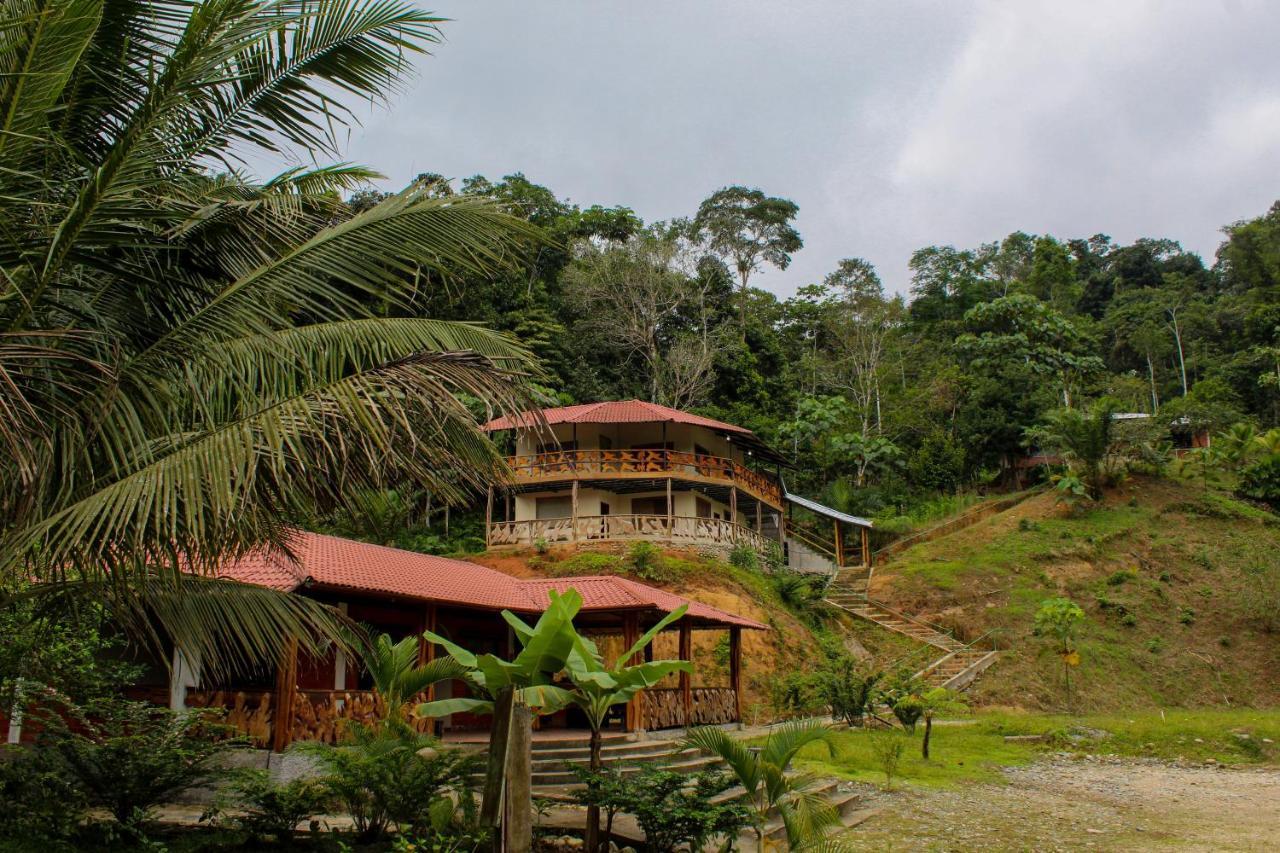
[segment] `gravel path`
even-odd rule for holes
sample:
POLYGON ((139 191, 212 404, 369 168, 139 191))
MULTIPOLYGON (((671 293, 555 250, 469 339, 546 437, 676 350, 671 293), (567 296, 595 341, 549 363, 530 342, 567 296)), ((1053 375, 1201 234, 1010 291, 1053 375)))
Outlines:
POLYGON ((864 849, 903 851, 1047 851, 1100 850, 1256 851, 1280 849, 1280 768, 1235 770, 1203 765, 1181 766, 1123 759, 1093 758, 1082 760, 1059 758, 1004 772, 1010 784, 981 784, 953 790, 914 790, 877 795, 881 813, 849 834, 848 839, 864 849))

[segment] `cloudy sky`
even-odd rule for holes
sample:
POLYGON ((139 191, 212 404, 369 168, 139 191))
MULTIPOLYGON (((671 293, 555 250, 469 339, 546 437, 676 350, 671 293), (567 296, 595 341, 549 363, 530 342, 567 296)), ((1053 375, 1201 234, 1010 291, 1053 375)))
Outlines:
POLYGON ((969 247, 1019 229, 1068 237, 1104 232, 1123 242, 1143 236, 1172 237, 1211 260, 1223 224, 1262 213, 1280 194, 1280 3, 1255 0, 924 2, 820 2, 528 0, 440 0, 425 5, 448 17, 445 45, 419 63, 420 75, 389 110, 372 110, 350 138, 349 155, 386 173, 393 189, 421 171, 497 177, 517 170, 579 204, 630 205, 647 221, 691 214, 701 199, 721 186, 741 182, 797 201, 805 246, 787 271, 769 271, 757 280, 782 296, 825 275, 842 256, 871 259, 891 289, 905 289, 911 251, 931 243, 969 247))

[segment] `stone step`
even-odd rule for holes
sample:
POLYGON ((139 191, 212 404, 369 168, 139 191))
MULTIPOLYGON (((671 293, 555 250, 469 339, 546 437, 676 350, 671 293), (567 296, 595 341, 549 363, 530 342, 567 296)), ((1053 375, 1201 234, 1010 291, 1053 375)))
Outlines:
MULTIPOLYGON (((604 761, 619 760, 668 754, 681 749, 680 741, 668 739, 660 740, 640 740, 619 744, 602 744, 601 754, 604 761)), ((562 746, 532 750, 532 758, 534 762, 543 761, 588 760, 590 756, 589 744, 562 746)))
MULTIPOLYGON (((685 773, 693 773, 722 766, 723 762, 718 756, 705 756, 701 755, 683 756, 673 762, 659 761, 664 769, 685 773)), ((541 771, 535 770, 532 775, 532 783, 535 787, 551 785, 571 785, 577 781, 577 776, 570 770, 562 765, 561 769, 541 771)), ((623 776, 630 776, 640 771, 640 765, 624 765, 619 769, 623 776)))

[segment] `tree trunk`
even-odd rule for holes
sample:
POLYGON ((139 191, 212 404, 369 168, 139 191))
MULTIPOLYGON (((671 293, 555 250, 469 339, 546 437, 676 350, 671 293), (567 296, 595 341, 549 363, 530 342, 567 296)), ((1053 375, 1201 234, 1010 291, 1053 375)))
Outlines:
MULTIPOLYGON (((591 853, 595 853, 601 849, 602 841, 600 837, 599 826, 600 810, 598 804, 588 805, 585 845, 585 849, 591 853)), ((590 750, 589 767, 593 775, 600 771, 602 764, 602 737, 599 727, 593 727, 590 736, 590 750)), ((594 777, 589 783, 592 788, 599 787, 594 777)), ((604 839, 605 844, 609 839, 604 839)))
POLYGON ((1175 309, 1169 309, 1168 313, 1170 317, 1170 327, 1174 335, 1178 351, 1180 372, 1183 396, 1187 396, 1188 390, 1187 376, 1186 369, 1184 351, 1175 309))
POLYGON ((1145 354, 1148 367, 1149 377, 1153 409, 1153 415, 1158 414, 1159 404, 1156 385, 1154 377, 1154 368, 1150 353, 1145 354))
POLYGON ((480 820, 481 826, 492 832, 490 842, 493 853, 501 853, 503 842, 502 826, 504 781, 515 691, 512 686, 501 689, 495 701, 485 781, 483 790, 480 820))
POLYGON ((506 803, 504 827, 505 851, 531 850, 533 841, 532 817, 531 764, 531 729, 532 717, 530 708, 522 703, 517 703, 513 706, 506 769, 506 803))
POLYGON ((922 744, 922 756, 927 761, 930 757, 929 749, 933 714, 930 710, 925 713, 925 726, 922 744))

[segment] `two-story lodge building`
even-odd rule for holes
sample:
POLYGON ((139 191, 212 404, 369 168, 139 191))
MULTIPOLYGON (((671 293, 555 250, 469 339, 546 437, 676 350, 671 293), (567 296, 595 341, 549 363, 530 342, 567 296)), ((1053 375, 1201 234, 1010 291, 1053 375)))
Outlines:
POLYGON ((497 548, 562 543, 588 544, 648 540, 672 546, 693 547, 724 552, 744 543, 763 552, 774 542, 783 548, 788 564, 797 570, 822 571, 869 562, 867 533, 872 523, 788 493, 781 473, 787 460, 746 428, 643 401, 629 400, 551 408, 523 416, 498 418, 485 425, 486 431, 507 437, 512 481, 506 489, 490 489, 486 516, 487 546, 497 548), (813 525, 803 528, 788 521, 795 506, 829 524, 830 540, 813 525))

